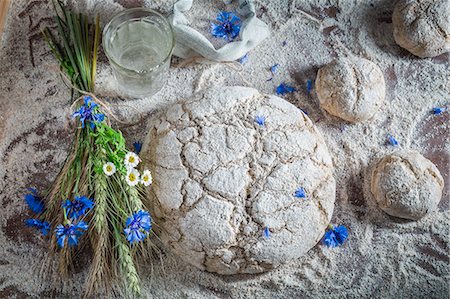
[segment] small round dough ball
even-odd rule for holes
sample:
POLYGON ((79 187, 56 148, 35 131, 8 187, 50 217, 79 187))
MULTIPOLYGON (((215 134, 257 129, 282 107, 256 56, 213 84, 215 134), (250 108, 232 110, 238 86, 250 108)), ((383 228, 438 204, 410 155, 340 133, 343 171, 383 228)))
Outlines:
POLYGON ((450 49, 450 0, 400 0, 396 5, 394 10, 392 19, 394 28, 394 37, 397 44, 406 49, 413 54, 422 58, 429 57, 434 57, 449 51, 450 49))
POLYGON ((385 97, 385 82, 382 72, 378 66, 372 62, 366 59, 355 57, 346 58, 342 57, 319 69, 316 84, 316 89, 321 107, 329 113, 350 122, 356 122, 365 121, 373 117, 383 102, 385 97))
POLYGON ((376 164, 372 172, 371 185, 371 191, 380 208, 387 213, 392 216, 414 220, 417 220, 436 209, 441 198, 444 185, 443 179, 437 168, 434 164, 419 153, 415 151, 408 150, 394 153, 383 158, 376 164))

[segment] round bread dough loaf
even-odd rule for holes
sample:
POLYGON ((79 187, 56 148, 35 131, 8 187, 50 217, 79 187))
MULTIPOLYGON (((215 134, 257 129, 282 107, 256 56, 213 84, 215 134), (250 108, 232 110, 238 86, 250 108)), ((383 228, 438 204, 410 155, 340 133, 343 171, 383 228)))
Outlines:
POLYGON ((394 10, 392 19, 394 30, 394 37, 397 44, 406 49, 413 54, 420 57, 434 57, 450 50, 450 0, 401 0, 397 2, 394 10))
POLYGON ((350 122, 356 122, 365 121, 373 117, 383 102, 385 97, 385 83, 383 75, 378 66, 369 60, 357 57, 341 57, 319 69, 316 81, 316 91, 321 107, 329 113, 350 122))
POLYGON ((141 157, 154 175, 152 200, 155 204, 153 213, 163 242, 184 260, 203 270, 223 274, 260 273, 302 256, 320 240, 332 215, 335 198, 335 184, 332 161, 324 140, 309 118, 297 108, 279 97, 260 94, 256 89, 241 87, 226 87, 211 89, 196 95, 190 100, 173 105, 152 123, 141 157), (307 197, 295 196, 297 188, 304 188, 307 197), (265 121, 256 122, 255 118, 265 116, 265 121))
POLYGON ((439 171, 435 165, 416 151, 409 150, 394 153, 383 158, 377 163, 372 172, 371 185, 371 191, 380 208, 392 216, 414 220, 417 220, 436 209, 441 198, 444 185, 443 179, 439 171))

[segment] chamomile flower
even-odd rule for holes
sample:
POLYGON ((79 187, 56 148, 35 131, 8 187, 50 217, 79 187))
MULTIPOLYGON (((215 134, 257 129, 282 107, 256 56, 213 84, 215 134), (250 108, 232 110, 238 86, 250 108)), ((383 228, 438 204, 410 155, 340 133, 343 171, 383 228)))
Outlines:
POLYGON ((152 176, 150 171, 149 170, 145 170, 142 174, 141 179, 141 183, 145 186, 150 186, 152 183, 152 176))
POLYGON ((133 152, 128 152, 125 156, 124 162, 126 167, 128 168, 132 168, 136 167, 139 163, 140 161, 140 157, 139 159, 138 155, 133 152))
POLYGON ((114 163, 110 162, 108 162, 103 165, 103 170, 106 175, 109 176, 113 175, 116 171, 116 167, 114 163))
POLYGON ((140 174, 136 169, 132 168, 130 168, 127 173, 126 178, 126 182, 131 186, 135 186, 139 183, 140 179, 140 174))

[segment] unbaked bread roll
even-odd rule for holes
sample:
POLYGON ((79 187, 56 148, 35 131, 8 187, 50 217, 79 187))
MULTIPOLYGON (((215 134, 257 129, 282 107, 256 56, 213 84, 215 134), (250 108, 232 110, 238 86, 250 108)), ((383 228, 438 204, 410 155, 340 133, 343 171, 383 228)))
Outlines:
POLYGON ((397 44, 406 49, 413 54, 420 57, 433 57, 444 53, 450 51, 450 0, 400 0, 396 5, 393 14, 392 20, 394 28, 394 37, 397 44))
POLYGON ((392 216, 409 219, 417 220, 436 209, 441 198, 444 185, 444 181, 439 171, 435 165, 416 151, 409 150, 394 153, 383 158, 377 163, 372 172, 371 185, 371 191, 380 208, 392 216))
POLYGON ((383 102, 385 97, 385 83, 383 75, 379 67, 372 62, 366 59, 355 57, 346 58, 342 57, 319 69, 316 84, 316 90, 321 107, 329 113, 350 122, 356 122, 365 121, 373 117, 383 102))

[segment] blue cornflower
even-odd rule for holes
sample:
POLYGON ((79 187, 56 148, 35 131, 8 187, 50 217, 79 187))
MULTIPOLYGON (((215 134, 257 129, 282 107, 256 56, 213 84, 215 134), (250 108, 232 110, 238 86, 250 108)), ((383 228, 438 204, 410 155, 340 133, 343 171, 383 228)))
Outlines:
POLYGON ((40 198, 38 194, 36 189, 32 188, 27 189, 31 192, 24 196, 24 198, 26 202, 29 207, 34 213, 38 214, 42 213, 45 207, 42 198, 40 198))
POLYGON ((277 64, 273 65, 270 69, 272 74, 274 75, 276 73, 279 66, 278 62, 277 64))
POLYGON ((66 225, 61 225, 61 224, 56 227, 55 231, 57 239, 57 243, 61 248, 64 247, 66 238, 67 238, 69 247, 70 246, 74 246, 78 245, 78 238, 88 229, 88 225, 83 221, 81 221, 75 224, 73 223, 70 223, 66 225))
POLYGON ((140 210, 131 216, 127 218, 126 223, 126 227, 124 230, 127 240, 132 244, 144 240, 148 234, 152 227, 150 214, 146 211, 140 210))
POLYGON ((137 141, 133 143, 134 151, 137 155, 138 154, 141 152, 142 147, 142 143, 141 141, 137 141))
POLYGON ((345 242, 348 237, 348 231, 346 227, 342 225, 338 226, 336 226, 330 225, 324 236, 323 241, 324 244, 329 247, 335 247, 340 246, 345 242))
POLYGON ((265 120, 266 120, 265 116, 261 115, 257 115, 255 118, 255 122, 260 126, 264 126, 265 124, 265 120))
POLYGON ((299 198, 306 198, 306 192, 304 188, 302 187, 300 187, 295 191, 294 196, 294 197, 299 198))
POLYGON ((218 14, 216 20, 220 23, 211 23, 211 32, 214 37, 223 38, 228 41, 231 41, 236 38, 239 34, 241 26, 241 19, 232 12, 227 12, 223 11, 218 14))
POLYGON ((436 107, 432 109, 433 114, 438 115, 446 111, 446 108, 442 107, 436 107))
POLYGON ((284 95, 288 93, 295 92, 296 90, 295 88, 290 86, 283 83, 281 83, 276 89, 276 93, 279 95, 284 95))
POLYGON ((313 81, 309 79, 308 79, 306 83, 307 83, 306 90, 307 88, 307 90, 308 95, 311 91, 313 87, 313 81))
POLYGON ((270 238, 271 233, 270 232, 269 227, 266 226, 264 229, 263 234, 266 239, 270 238))
POLYGON ((389 134, 388 136, 388 140, 389 144, 394 145, 392 146, 397 146, 399 144, 397 140, 393 136, 389 134))
POLYGON ((238 59, 239 63, 243 65, 247 63, 249 59, 249 56, 247 52, 245 55, 238 59))
POLYGON ((79 110, 73 113, 71 117, 79 117, 79 119, 81 123, 83 128, 85 127, 85 123, 88 122, 91 128, 91 129, 95 129, 96 123, 102 122, 104 120, 105 116, 105 115, 100 113, 96 113, 96 112, 98 105, 94 102, 90 96, 85 96, 84 99, 84 104, 80 106, 79 110))
POLYGON ((34 227, 40 230, 43 236, 46 236, 50 230, 50 224, 47 222, 41 221, 37 219, 27 219, 25 222, 27 226, 32 227, 34 227))
POLYGON ((76 196, 75 197, 74 201, 67 200, 66 199, 62 205, 62 207, 66 209, 66 210, 68 217, 72 219, 76 219, 85 214, 88 210, 93 208, 94 204, 94 202, 86 197, 84 196, 80 197, 76 196))

